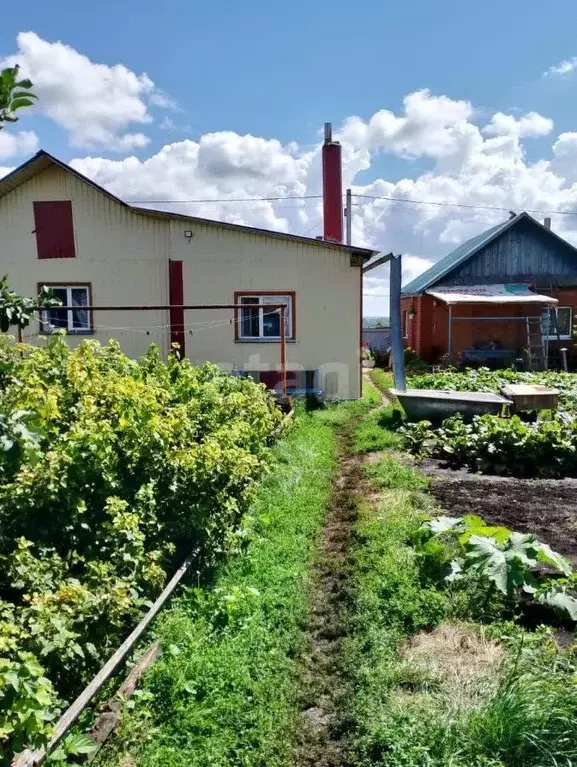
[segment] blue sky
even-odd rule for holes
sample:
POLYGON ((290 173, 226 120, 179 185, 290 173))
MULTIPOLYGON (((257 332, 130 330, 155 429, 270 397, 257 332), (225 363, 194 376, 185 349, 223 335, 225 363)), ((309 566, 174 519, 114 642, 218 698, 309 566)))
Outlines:
MULTIPOLYGON (((554 0, 546 5, 536 0, 487 0, 482 4, 451 0, 369 0, 321 2, 294 0, 288 4, 267 0, 213 0, 209 2, 166 0, 162 3, 138 0, 101 0, 97 3, 79 3, 75 0, 32 1, 14 6, 0 29, 0 52, 12 53, 19 31, 33 30, 46 40, 61 40, 96 61, 124 64, 135 72, 147 72, 154 82, 175 99, 183 111, 178 120, 196 135, 215 130, 231 130, 304 143, 316 140, 316 131, 324 121, 355 114, 367 117, 384 106, 397 110, 405 94, 424 87, 457 99, 468 99, 487 112, 516 109, 541 111, 553 117, 562 131, 576 126, 577 110, 572 83, 540 83, 540 75, 548 66, 576 54, 577 3, 572 0, 554 0)), ((47 142, 54 151, 66 152, 65 137, 46 128, 47 142)), ((151 130, 158 144, 166 140, 165 131, 151 130)))
MULTIPOLYGON (((567 212, 559 227, 571 238, 577 234, 577 101, 574 97, 577 84, 577 4, 572 0, 553 0, 548 5, 534 0, 487 0, 482 4, 451 0, 294 2, 216 0, 212 2, 107 0, 89 4, 60 0, 50 3, 32 0, 12 6, 0 30, 0 60, 14 55, 35 73, 43 108, 22 118, 16 130, 26 132, 0 147, 0 166, 13 167, 40 144, 125 197, 172 199, 267 196, 279 189, 291 194, 317 193, 319 180, 318 142, 323 122, 330 119, 342 133, 347 177, 359 193, 398 196, 463 204, 512 206, 567 212), (102 84, 119 63, 134 80, 109 96, 102 84), (88 63, 85 68, 55 45, 59 41, 88 63), (35 32, 26 49, 18 34, 35 32), (414 97, 412 111, 405 99, 428 88, 429 94, 414 97), (131 104, 125 115, 124 87, 130 90, 131 104), (361 118, 359 125, 346 122, 353 114, 361 118), (567 61, 566 69, 544 72, 567 61), (182 176, 190 169, 189 184, 182 176)), ((496 213, 441 208, 435 216, 421 206, 377 206, 358 200, 354 230, 359 243, 407 252, 407 278, 428 265, 460 239, 495 223, 496 213)), ((314 201, 296 212, 280 205, 241 210, 236 205, 191 207, 189 212, 313 234, 319 233, 318 210, 314 201)), ((375 274, 370 290, 386 292, 386 274, 375 274)))

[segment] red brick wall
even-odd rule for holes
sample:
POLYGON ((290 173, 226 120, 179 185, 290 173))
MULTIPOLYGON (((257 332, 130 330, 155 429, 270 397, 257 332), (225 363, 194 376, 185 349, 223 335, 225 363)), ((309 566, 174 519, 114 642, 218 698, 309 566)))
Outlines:
MULTIPOLYGON (((526 345, 526 323, 520 318, 540 314, 543 308, 541 304, 496 305, 486 304, 453 306, 452 341, 452 351, 457 352, 472 347, 474 343, 485 341, 498 341, 502 347, 521 351, 526 345), (474 317, 495 317, 495 321, 481 320, 475 322, 474 317), (519 317, 519 320, 507 320, 506 317, 519 317), (456 318, 468 318, 463 321, 456 318)), ((447 305, 425 294, 414 298, 403 298, 401 302, 402 311, 413 308, 416 314, 410 322, 408 339, 405 343, 413 348, 426 361, 430 363, 437 362, 447 352, 448 338, 448 318, 449 314, 447 305)), ((577 323, 577 288, 570 288, 546 293, 558 299, 560 306, 572 306, 574 315, 574 323, 577 323)), ((563 342, 570 350, 570 355, 577 363, 577 353, 573 342, 563 342)))

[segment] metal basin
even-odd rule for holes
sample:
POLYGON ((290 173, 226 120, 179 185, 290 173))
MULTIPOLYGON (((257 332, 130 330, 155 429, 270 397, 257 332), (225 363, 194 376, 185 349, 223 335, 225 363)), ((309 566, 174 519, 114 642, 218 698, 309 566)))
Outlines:
POLYGON ((428 420, 432 422, 439 422, 453 415, 460 414, 464 420, 469 421, 476 415, 491 414, 497 415, 501 414, 504 408, 512 404, 510 400, 498 394, 479 392, 459 392, 442 390, 410 389, 403 391, 396 389, 388 390, 398 399, 406 414, 409 421, 428 420))

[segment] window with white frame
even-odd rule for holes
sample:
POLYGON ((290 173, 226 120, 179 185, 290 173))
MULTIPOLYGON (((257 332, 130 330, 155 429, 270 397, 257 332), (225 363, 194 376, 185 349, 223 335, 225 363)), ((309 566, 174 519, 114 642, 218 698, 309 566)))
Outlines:
POLYGON ((552 340, 559 339, 564 340, 571 339, 572 335, 572 307, 561 306, 551 307, 545 313, 545 335, 552 340))
POLYGON ((278 304, 285 306, 285 337, 288 341, 294 337, 293 326, 293 295, 259 294, 240 294, 236 293, 236 302, 242 305, 238 318, 238 338, 242 340, 279 340, 281 336, 281 311, 278 304), (268 304, 271 308, 267 309, 268 304))
POLYGON ((52 290, 54 297, 60 300, 62 306, 47 308, 41 312, 41 330, 45 333, 52 333, 58 330, 64 330, 72 334, 84 334, 93 332, 90 313, 85 307, 90 306, 90 285, 58 285, 50 284, 46 286, 52 290), (71 309, 64 309, 60 307, 75 307, 71 309))
POLYGON ((403 339, 408 341, 409 336, 410 314, 409 310, 404 310, 403 315, 403 339))

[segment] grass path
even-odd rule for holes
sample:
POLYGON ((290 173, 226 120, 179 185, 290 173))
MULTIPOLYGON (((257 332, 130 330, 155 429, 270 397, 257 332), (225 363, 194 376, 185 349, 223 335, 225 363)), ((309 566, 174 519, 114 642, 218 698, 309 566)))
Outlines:
MULTIPOLYGON (((338 468, 339 435, 350 434, 349 428, 380 400, 373 393, 369 400, 338 405, 310 414, 301 413, 276 449, 274 467, 263 486, 246 526, 244 548, 218 575, 213 588, 188 587, 159 622, 156 630, 165 650, 149 675, 111 744, 97 757, 97 765, 112 767, 292 767, 302 721, 299 713, 304 704, 301 684, 303 649, 307 640, 321 641, 321 618, 315 629, 311 626, 308 612, 311 590, 319 596, 318 610, 326 609, 316 587, 320 582, 337 585, 315 552, 332 550, 331 536, 340 539, 342 517, 331 517, 322 532, 332 493, 338 491, 339 480, 332 483, 338 468)), ((313 671, 312 697, 318 700, 318 675, 313 671)), ((336 545, 335 562, 341 557, 336 545)))
POLYGON ((366 378, 364 388, 366 407, 357 411, 362 417, 347 418, 336 431, 339 456, 338 470, 334 478, 331 497, 313 567, 313 579, 301 666, 301 726, 295 757, 295 767, 337 767, 346 763, 350 737, 349 701, 354 698, 355 679, 348 666, 348 657, 355 627, 351 619, 356 601, 353 547, 363 499, 374 493, 365 471, 369 453, 396 445, 396 436, 381 426, 392 415, 378 392, 366 378))
POLYGON ((342 715, 346 698, 352 693, 344 670, 343 645, 347 628, 346 616, 348 603, 352 600, 350 574, 348 570, 350 542, 357 516, 357 496, 363 480, 362 463, 354 448, 354 432, 357 420, 349 419, 337 432, 339 455, 338 471, 333 480, 331 497, 313 567, 313 577, 301 664, 301 716, 303 725, 299 732, 299 739, 296 755, 296 765, 304 767, 335 767, 341 763, 343 750, 343 728, 342 715))

